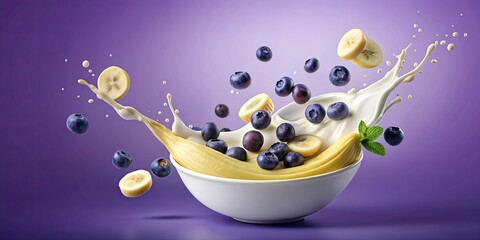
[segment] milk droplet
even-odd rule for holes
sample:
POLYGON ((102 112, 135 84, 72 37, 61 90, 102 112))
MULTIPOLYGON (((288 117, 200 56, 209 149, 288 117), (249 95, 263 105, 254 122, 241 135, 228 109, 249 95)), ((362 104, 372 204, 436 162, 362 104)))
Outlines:
POLYGON ((418 14, 421 12, 418 10, 417 13, 418 14))
POLYGON ((165 85, 167 84, 167 81, 163 81, 162 84, 165 85))
POLYGON ((466 33, 465 32, 463 36, 466 37, 469 35, 466 33))
POLYGON ((114 55, 110 53, 109 56, 110 57, 112 57, 114 55))
POLYGON ((166 118, 165 121, 167 123, 170 121, 169 118, 166 118))
POLYGON ((162 106, 167 107, 168 104, 166 102, 162 104, 164 105, 162 106))
POLYGON ((363 83, 363 87, 366 87, 367 85, 367 83, 363 83))
POLYGON ((66 90, 62 87, 61 90, 62 91, 66 90))
POLYGON ((438 45, 440 43, 437 41, 435 41, 435 45, 438 45))
POLYGON ((233 94, 234 94, 234 90, 231 90, 230 93, 233 94))
POLYGON ((455 44, 451 43, 447 45, 447 49, 448 51, 452 51, 454 49, 454 45, 455 44))
POLYGON ((452 35, 453 37, 457 37, 458 36, 458 32, 453 32, 452 35))
POLYGON ((414 97, 412 95, 408 95, 407 98, 408 99, 410 100, 414 97))
POLYGON ((239 93, 237 90, 236 94, 238 95, 239 93))
POLYGON ((412 51, 417 52, 417 49, 415 49, 412 51))
POLYGON ((413 35, 412 38, 416 38, 416 35, 413 35))
POLYGON ((460 13, 460 16, 463 16, 463 13, 460 13))
POLYGON ((445 34, 445 37, 448 37, 448 34, 445 34))
POLYGON ((422 32, 424 30, 422 28, 418 28, 418 32, 422 32))
POLYGON ((162 111, 158 111, 157 114, 160 115, 162 114, 162 111))
POLYGON ((179 109, 175 109, 174 113, 175 112, 177 115, 179 113, 179 109))
POLYGON ((84 60, 82 63, 82 65, 84 68, 88 68, 90 63, 89 62, 88 60, 84 60))
POLYGON ((294 71, 293 75, 296 75, 296 71, 294 71))
POLYGON ((378 69, 377 72, 379 75, 382 71, 382 69, 378 69))
POLYGON ((445 45, 446 43, 446 41, 445 40, 441 40, 440 43, 440 45, 445 45))
POLYGON ((68 62, 68 59, 64 59, 64 62, 68 62))
POLYGON ((88 72, 91 73, 92 73, 92 69, 89 69, 88 72))
POLYGON ((92 103, 95 101, 92 99, 88 99, 88 101, 87 102, 91 104, 92 103))
POLYGON ((149 110, 146 112, 150 113, 152 111, 149 110))
POLYGON ((391 66, 391 62, 388 60, 387 59, 386 64, 387 66, 391 66))
POLYGON ((414 62, 413 66, 416 67, 418 66, 418 63, 416 62, 414 62))
POLYGON ((367 76, 368 75, 364 74, 363 77, 366 78, 367 76))
POLYGON ((92 73, 92 77, 94 77, 96 75, 92 73))
POLYGON ((454 28, 454 25, 452 23, 451 27, 454 28))
POLYGON ((437 60, 436 59, 432 59, 431 62, 433 64, 437 63, 437 60))
POLYGON ((439 35, 440 34, 436 34, 437 38, 439 35))
POLYGON ((414 24, 413 26, 414 28, 418 28, 418 24, 414 24))
POLYGON ((104 116, 107 118, 109 118, 109 115, 107 114, 104 116))
POLYGON ((77 95, 76 98, 80 98, 80 95, 77 95))
POLYGON ((189 124, 191 125, 188 125, 189 128, 193 128, 193 125, 189 124))

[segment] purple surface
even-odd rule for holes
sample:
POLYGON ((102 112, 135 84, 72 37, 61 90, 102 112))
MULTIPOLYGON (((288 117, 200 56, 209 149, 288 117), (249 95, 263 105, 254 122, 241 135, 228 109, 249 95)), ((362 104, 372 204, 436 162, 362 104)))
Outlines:
MULTIPOLYGON (((415 3, 416 1, 323 2, 317 1, 142 1, 134 4, 123 1, 0 1, 0 100, 2 108, 0 123, 2 162, 0 166, 0 239, 110 239, 176 239, 316 239, 480 239, 480 184, 478 144, 479 95, 480 83, 478 76, 480 4, 475 1, 447 1, 415 3), (337 41, 343 33, 353 27, 361 28, 381 45, 386 59, 395 62, 393 55, 412 42, 404 70, 412 68, 413 62, 420 61, 429 42, 445 39, 456 46, 454 52, 447 52, 443 45, 432 55, 439 61, 435 65, 428 63, 413 82, 399 87, 398 91, 406 100, 393 108, 382 122, 382 126, 399 125, 407 134, 401 146, 387 148, 388 157, 382 158, 366 153, 361 169, 344 193, 326 208, 298 223, 278 226, 258 226, 239 223, 206 209, 190 195, 175 172, 167 180, 154 179, 153 189, 138 199, 123 198, 117 187, 118 180, 127 172, 115 169, 111 163, 112 153, 123 148, 135 158, 129 170, 147 168, 155 157, 168 155, 165 149, 140 123, 123 121, 103 102, 86 103, 95 96, 75 82, 79 78, 95 81, 80 64, 87 58, 95 74, 110 65, 119 65, 128 71, 133 82, 130 92, 121 102, 135 107, 160 121, 171 116, 163 105, 167 91, 173 93, 174 104, 187 124, 201 125, 207 121, 215 121, 222 127, 237 128, 243 124, 235 115, 242 103, 256 93, 266 92, 272 95, 278 109, 292 100, 274 96, 273 87, 276 80, 286 75, 310 87, 313 95, 362 87, 363 82, 371 84, 381 76, 375 70, 364 70, 338 58, 335 53, 337 41), (90 121, 90 130, 82 136, 72 135, 65 127, 66 116, 74 112, 83 113, 90 121), (330 68, 338 64, 346 65, 352 73, 352 80, 347 87, 333 87, 327 79, 330 68), (238 94, 231 94, 228 78, 236 70, 247 70, 253 77, 252 85, 238 94), (271 46, 274 58, 266 64, 255 59, 255 49, 262 45, 271 46), (315 74, 303 72, 303 62, 310 57, 317 57, 322 64, 315 74), (226 120, 214 116, 214 106, 221 102, 230 105, 231 115, 226 120), (419 34, 412 26, 417 22, 424 31, 419 34), (459 31, 460 37, 452 38, 452 31, 459 31), (406 101, 407 94, 413 94, 413 99, 406 101)), ((385 71, 388 67, 383 63, 379 67, 385 71)))

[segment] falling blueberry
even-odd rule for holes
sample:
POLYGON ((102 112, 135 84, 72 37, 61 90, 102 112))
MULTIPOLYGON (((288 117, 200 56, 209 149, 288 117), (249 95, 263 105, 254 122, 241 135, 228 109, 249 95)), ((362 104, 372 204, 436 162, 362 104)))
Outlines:
POLYGON ((389 127, 385 130, 384 135, 385 140, 389 145, 394 146, 398 145, 399 144, 403 141, 404 135, 403 131, 398 127, 394 126, 390 126, 392 127, 389 127))
POLYGON ((282 96, 283 97, 287 96, 293 91, 294 85, 294 81, 289 77, 283 77, 278 81, 276 82, 275 91, 278 96, 282 96))
POLYGON ((247 72, 239 71, 240 72, 235 72, 230 78, 230 83, 233 88, 238 89, 244 89, 248 87, 251 83, 251 78, 249 74, 247 72))
POLYGON ((270 124, 271 123, 271 119, 270 115, 267 111, 263 110, 256 110, 251 116, 251 122, 252 126, 256 129, 263 129, 267 128, 270 124))
POLYGON ((349 109, 347 105, 343 102, 337 102, 330 105, 327 110, 327 115, 330 119, 335 120, 341 120, 347 117, 349 113, 349 109))
POLYGON ((314 58, 311 58, 306 61, 304 66, 304 70, 309 73, 312 73, 318 70, 320 64, 318 59, 314 58))
POLYGON ((223 104, 219 104, 217 105, 216 105, 215 109, 215 113, 218 117, 223 118, 227 117, 229 114, 229 109, 227 105, 223 104))
POLYGON ((150 167, 153 174, 158 177, 160 178, 164 178, 171 174, 171 165, 169 161, 165 158, 157 158, 152 162, 150 167))
POLYGON ((288 142, 292 140, 295 136, 295 130, 293 126, 289 123, 283 123, 279 125, 276 130, 276 135, 279 140, 283 142, 288 142))
POLYGON ((116 168, 123 169, 128 168, 132 162, 132 159, 129 154, 122 150, 117 150, 114 154, 113 156, 112 163, 116 168))
POLYGON ((334 67, 333 67, 329 75, 330 82, 334 85, 337 86, 344 86, 348 84, 350 80, 350 75, 349 71, 346 67, 342 66, 336 66, 334 67))
POLYGON ((306 86, 302 84, 299 84, 295 85, 292 92, 292 96, 294 100, 297 104, 302 104, 306 103, 310 99, 311 95, 310 91, 307 86, 306 86))
POLYGON ((310 104, 305 110, 305 116, 308 121, 312 123, 317 124, 321 122, 324 118, 326 114, 325 109, 319 104, 310 104))
POLYGON ((76 114, 71 114, 67 119, 66 123, 67 127, 72 133, 81 134, 85 133, 88 129, 89 125, 88 119, 86 118, 82 115, 78 113, 74 113, 76 114))
POLYGON ((201 134, 202 138, 206 141, 210 140, 211 139, 217 139, 219 135, 219 131, 215 123, 211 122, 207 122, 202 129, 201 134))
POLYGON ((261 46, 263 47, 259 47, 256 52, 257 59, 263 62, 268 62, 272 57, 272 52, 270 48, 266 46, 261 46))

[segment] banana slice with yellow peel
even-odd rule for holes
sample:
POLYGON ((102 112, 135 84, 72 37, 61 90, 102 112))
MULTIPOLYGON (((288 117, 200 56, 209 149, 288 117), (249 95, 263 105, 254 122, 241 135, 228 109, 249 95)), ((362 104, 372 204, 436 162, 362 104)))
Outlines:
POLYGON ((102 71, 98 78, 97 84, 98 90, 108 95, 112 100, 117 100, 123 98, 127 93, 129 89, 130 85, 130 80, 129 76, 127 72, 121 68, 116 66, 111 66, 102 71))
POLYGON ((320 149, 322 143, 320 139, 320 138, 317 137, 313 135, 301 135, 296 137, 291 141, 287 144, 290 151, 297 152, 306 158, 310 157, 316 154, 320 149))
POLYGON ((342 58, 342 59, 349 60, 356 58, 364 49, 367 43, 366 37, 365 36, 362 30, 358 29, 352 29, 343 35, 343 36, 340 40, 337 47, 337 52, 338 56, 342 58))
POLYGON ((238 115, 244 122, 249 123, 250 121, 251 116, 255 111, 260 110, 264 110, 268 112, 271 115, 274 110, 274 106, 273 102, 269 96, 265 93, 261 93, 253 97, 243 104, 239 111, 238 115))
POLYGON ((376 42, 369 38, 367 38, 367 43, 363 51, 355 58, 351 60, 351 62, 360 67, 365 68, 373 68, 377 66, 382 62, 383 58, 383 53, 380 47, 376 42))
POLYGON ((151 176, 149 172, 145 170, 137 170, 127 174, 120 180, 119 185, 121 191, 124 196, 132 198, 133 197, 137 197, 147 192, 151 188, 152 184, 152 180, 151 176))

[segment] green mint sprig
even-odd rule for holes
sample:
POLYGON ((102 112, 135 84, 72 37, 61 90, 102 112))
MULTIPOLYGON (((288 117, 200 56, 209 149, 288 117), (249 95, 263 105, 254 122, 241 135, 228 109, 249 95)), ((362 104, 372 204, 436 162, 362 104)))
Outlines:
POLYGON ((358 126, 358 130, 361 136, 360 140, 363 147, 368 151, 381 156, 385 156, 386 155, 386 151, 384 147, 381 143, 375 141, 378 137, 382 135, 383 131, 383 127, 377 126, 368 127, 364 121, 362 120, 358 126))

